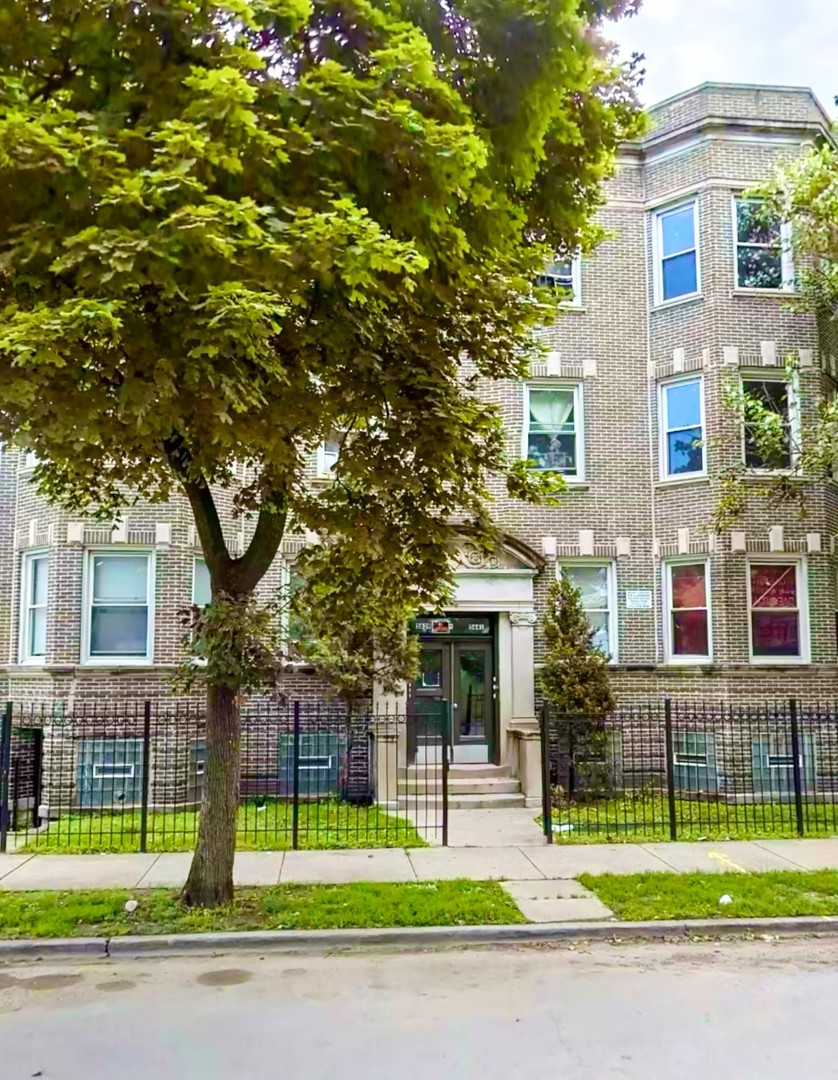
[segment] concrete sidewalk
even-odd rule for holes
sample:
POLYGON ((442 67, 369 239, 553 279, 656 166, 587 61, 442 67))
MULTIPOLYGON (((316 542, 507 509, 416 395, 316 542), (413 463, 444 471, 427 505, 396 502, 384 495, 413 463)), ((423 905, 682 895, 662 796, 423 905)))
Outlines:
MULTIPOLYGON (((571 880, 584 873, 709 872, 817 869, 838 869, 838 838, 820 839, 602 845, 558 845, 535 847, 508 846, 269 852, 240 852, 236 857, 235 879, 238 886, 289 884, 336 884, 352 882, 401 882, 461 879, 524 882, 571 880)), ((0 890, 180 887, 185 881, 192 854, 28 855, 0 855, 0 890)))

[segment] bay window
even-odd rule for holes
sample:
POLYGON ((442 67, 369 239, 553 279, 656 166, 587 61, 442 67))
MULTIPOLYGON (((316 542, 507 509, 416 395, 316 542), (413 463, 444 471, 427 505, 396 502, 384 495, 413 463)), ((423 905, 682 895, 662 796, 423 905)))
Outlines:
POLYGON ((708 662, 712 656, 711 643, 709 565, 706 560, 664 563, 664 595, 666 616, 665 637, 667 659, 672 662, 708 662))
POLYGON ((694 199, 678 206, 659 211, 653 216, 654 230, 653 237, 655 261, 655 302, 659 304, 676 299, 697 294, 700 287, 698 240, 697 203, 694 199))
POLYGON ((681 379, 662 383, 659 390, 660 465, 662 478, 703 474, 705 470, 703 381, 700 376, 695 378, 681 379))
POLYGON ((794 286, 794 274, 791 256, 789 228, 773 216, 767 217, 763 210, 763 203, 759 200, 734 198, 734 209, 736 284, 738 288, 751 289, 791 290, 794 286))
POLYGON ((781 560, 750 561, 748 568, 749 613, 751 658, 754 662, 806 661, 808 657, 808 628, 806 618, 806 598, 805 569, 802 560, 781 560))
POLYGON ((117 552, 88 553, 86 596, 85 658, 92 663, 113 661, 130 664, 151 661, 153 652, 152 637, 153 615, 153 560, 150 553, 133 551, 117 552))
POLYGON ((795 443, 799 437, 798 413, 793 381, 784 376, 754 375, 742 376, 742 388, 745 398, 761 406, 764 420, 767 413, 769 421, 776 416, 778 438, 770 442, 770 447, 759 439, 759 424, 749 417, 747 400, 744 430, 744 456, 746 467, 759 470, 779 470, 792 468, 795 449, 795 443))

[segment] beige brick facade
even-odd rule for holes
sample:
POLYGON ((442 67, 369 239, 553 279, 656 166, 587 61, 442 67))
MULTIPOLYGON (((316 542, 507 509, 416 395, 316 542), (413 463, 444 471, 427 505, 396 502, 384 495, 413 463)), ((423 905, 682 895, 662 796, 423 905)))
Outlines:
MULTIPOLYGON (((835 392, 838 343, 833 326, 819 329, 811 316, 788 310, 782 291, 740 290, 735 285, 733 197, 828 131, 828 119, 808 90, 743 87, 709 84, 652 108, 652 128, 642 142, 624 148, 600 218, 609 235, 594 256, 582 258, 580 296, 544 335, 549 354, 532 372, 535 386, 582 386, 578 439, 584 443, 584 479, 571 485, 559 508, 534 508, 508 500, 497 486, 494 513, 503 530, 539 558, 533 589, 536 620, 557 562, 570 558, 610 564, 616 637, 615 686, 626 701, 667 694, 682 698, 762 700, 793 694, 820 700, 838 690, 836 565, 831 544, 838 531, 838 489, 814 488, 805 520, 792 508, 773 508, 755 494, 737 531, 715 537, 709 527, 720 489, 716 473, 742 451, 734 422, 723 402, 724 381, 750 371, 780 375, 787 356, 799 362, 799 403, 803 417, 812 415, 821 396, 835 392), (754 664, 749 651, 748 559, 770 555, 800 561, 807 648, 799 663, 754 664), (665 561, 679 556, 708 561, 712 648, 705 662, 686 665, 666 656, 665 561), (665 379, 690 374, 703 378, 706 476, 662 479, 659 446, 659 387, 665 379), (694 297, 656 304, 654 223, 656 210, 695 201, 700 287, 694 297)), ((132 508, 117 535, 46 504, 33 489, 21 454, 0 450, 0 697, 43 701, 168 695, 167 674, 180 659, 178 610, 191 601, 193 561, 199 553, 186 501, 132 508), (112 548, 148 552, 154 561, 154 628, 152 661, 139 665, 85 665, 84 588, 89 551, 112 548), (50 554, 46 655, 36 663, 20 663, 21 568, 25 555, 42 549, 50 554)), ((501 405, 512 455, 520 456, 524 438, 525 386, 504 382, 485 387, 487 396, 501 405)), ((307 696, 323 692, 316 677, 300 670, 289 675, 288 693, 307 696)), ((274 591, 300 545, 292 538, 262 589, 274 591)), ((220 507, 232 541, 242 531, 226 495, 220 507)), ((533 707, 508 706, 499 716, 524 717, 533 707)), ((534 681, 534 667, 523 673, 519 664, 514 679, 534 681)), ((542 647, 536 621, 533 658, 538 662, 542 647)), ((511 618, 511 633, 527 622, 511 618)), ((507 659, 497 656, 501 676, 507 659)), ((497 649, 508 639, 498 632, 497 649)))

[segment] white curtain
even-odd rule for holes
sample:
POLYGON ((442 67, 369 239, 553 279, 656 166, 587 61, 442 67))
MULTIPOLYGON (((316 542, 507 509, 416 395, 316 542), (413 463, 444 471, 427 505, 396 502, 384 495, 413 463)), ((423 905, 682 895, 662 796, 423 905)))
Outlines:
POLYGON ((560 431, 573 419, 574 399, 574 394, 573 390, 561 391, 547 391, 531 390, 529 402, 530 416, 532 422, 542 429, 550 431, 560 431))

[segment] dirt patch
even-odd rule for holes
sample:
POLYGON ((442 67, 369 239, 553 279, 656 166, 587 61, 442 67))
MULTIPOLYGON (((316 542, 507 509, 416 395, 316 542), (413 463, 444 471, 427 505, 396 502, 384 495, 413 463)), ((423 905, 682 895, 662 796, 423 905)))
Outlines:
POLYGON ((252 979, 252 973, 241 969, 220 969, 199 975, 196 981, 202 985, 214 987, 222 987, 226 986, 239 985, 252 979))
POLYGON ((94 989, 110 992, 117 992, 130 990, 136 987, 136 983, 129 980, 113 980, 113 981, 96 985, 94 989))
POLYGON ((39 975, 28 978, 21 978, 16 982, 20 988, 34 991, 57 990, 73 985, 81 981, 82 976, 75 974, 60 974, 56 973, 39 975))

